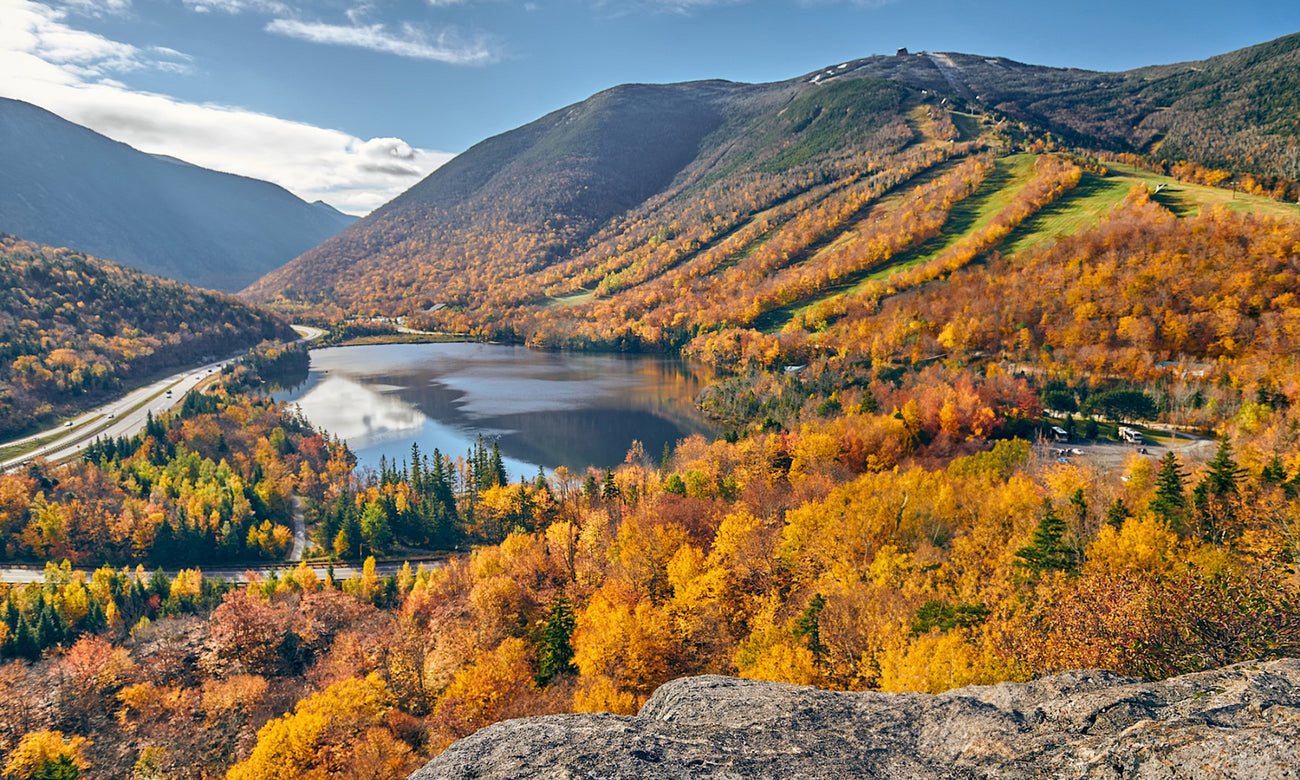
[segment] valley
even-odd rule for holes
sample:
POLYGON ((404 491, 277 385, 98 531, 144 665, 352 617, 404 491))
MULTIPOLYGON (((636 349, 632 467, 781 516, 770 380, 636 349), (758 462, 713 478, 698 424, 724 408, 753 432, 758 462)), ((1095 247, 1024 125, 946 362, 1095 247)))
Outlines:
MULTIPOLYGON (((66 414, 72 422, 19 440, 42 449, 4 455, 0 499, 0 755, 39 745, 89 778, 402 778, 496 722, 557 713, 634 714, 688 677, 738 677, 842 691, 914 692, 1040 690, 1068 677, 1146 685, 1244 662, 1282 669, 1300 649, 1300 173, 1289 167, 1300 140, 1292 114, 1300 34, 1201 61, 1105 73, 950 52, 864 57, 761 85, 718 80, 616 86, 469 148, 395 199, 228 297, 145 276, 77 252, 6 237, 0 403, 9 431, 66 414), (148 372, 243 353, 120 395, 148 372)), ((1139 761, 1164 753, 1159 737, 1134 747, 1139 761)))

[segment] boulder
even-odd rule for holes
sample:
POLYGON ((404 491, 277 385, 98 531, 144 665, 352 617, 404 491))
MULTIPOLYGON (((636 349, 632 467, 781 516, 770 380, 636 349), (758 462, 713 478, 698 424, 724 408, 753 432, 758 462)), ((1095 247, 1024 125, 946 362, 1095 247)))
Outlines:
POLYGON ((968 687, 938 694, 825 691, 810 687, 716 676, 682 678, 661 686, 636 716, 577 714, 527 718, 497 723, 458 741, 408 780, 636 778, 1025 778, 1261 779, 1300 777, 1300 659, 1247 663, 1152 683, 1101 671, 1071 671, 1028 682, 968 687))

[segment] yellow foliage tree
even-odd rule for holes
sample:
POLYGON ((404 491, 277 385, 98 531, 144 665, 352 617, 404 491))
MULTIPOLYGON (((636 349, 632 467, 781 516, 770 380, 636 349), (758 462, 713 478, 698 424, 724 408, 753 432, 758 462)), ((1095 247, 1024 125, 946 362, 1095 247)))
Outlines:
POLYGON ((248 759, 230 768, 226 780, 276 780, 287 777, 306 778, 352 778, 351 767, 359 765, 389 767, 389 777, 400 776, 414 768, 415 761, 409 747, 395 739, 373 736, 373 729, 385 730, 390 707, 387 687, 376 673, 363 678, 349 678, 299 702, 293 713, 270 722, 258 732, 258 741, 248 759))
POLYGON ((667 615, 653 604, 638 601, 635 594, 624 590, 614 583, 597 592, 583 611, 578 615, 572 641, 575 662, 583 676, 610 678, 624 690, 644 697, 668 679, 679 658, 677 638, 667 615))
POLYGON ((15 780, 43 780, 55 778, 62 780, 75 780, 88 765, 82 751, 88 743, 84 738, 75 736, 66 741, 60 731, 39 731, 29 733, 23 736, 16 747, 9 755, 4 767, 4 775, 15 780))
POLYGON ((1168 572, 1184 556, 1179 554, 1179 538, 1164 521, 1149 513, 1141 518, 1127 518, 1119 529, 1106 525, 1087 549, 1088 566, 1104 570, 1115 570, 1126 569, 1161 573, 1168 572))

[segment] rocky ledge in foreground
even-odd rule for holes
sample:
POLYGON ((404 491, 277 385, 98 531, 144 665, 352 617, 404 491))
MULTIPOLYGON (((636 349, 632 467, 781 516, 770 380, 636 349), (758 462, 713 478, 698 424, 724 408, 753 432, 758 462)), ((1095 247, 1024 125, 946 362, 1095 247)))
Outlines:
POLYGON ((1300 659, 1239 664, 1153 683, 1099 671, 1068 672, 1030 682, 968 687, 938 695, 867 692, 851 693, 715 676, 678 679, 659 688, 636 717, 590 714, 537 717, 497 723, 459 741, 408 780, 539 778, 922 778, 1300 778, 1300 659))

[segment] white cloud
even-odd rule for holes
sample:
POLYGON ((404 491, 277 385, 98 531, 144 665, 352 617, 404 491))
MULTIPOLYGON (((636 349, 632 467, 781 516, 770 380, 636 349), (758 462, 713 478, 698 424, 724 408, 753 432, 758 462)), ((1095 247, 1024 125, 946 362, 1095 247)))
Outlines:
POLYGON ((123 14, 131 8, 131 0, 57 0, 58 5, 84 15, 99 17, 110 14, 123 14))
POLYGON ((279 18, 268 23, 264 29, 268 32, 314 43, 349 46, 410 58, 436 61, 460 65, 479 65, 493 63, 500 58, 487 37, 481 36, 464 39, 452 29, 431 36, 407 22, 397 31, 390 31, 383 23, 342 25, 279 18))
POLYGON ((276 0, 182 0, 183 4, 194 12, 206 13, 215 11, 230 14, 236 14, 253 11, 271 14, 281 14, 290 12, 291 7, 276 0))
POLYGON ((144 151, 169 155, 201 166, 275 182, 308 200, 323 200, 349 213, 365 214, 405 190, 453 155, 415 148, 397 138, 362 139, 349 134, 231 106, 191 103, 166 95, 129 89, 121 80, 122 75, 147 68, 188 68, 189 57, 161 47, 144 49, 72 28, 62 12, 29 0, 0 0, 0 96, 25 100, 144 151))

